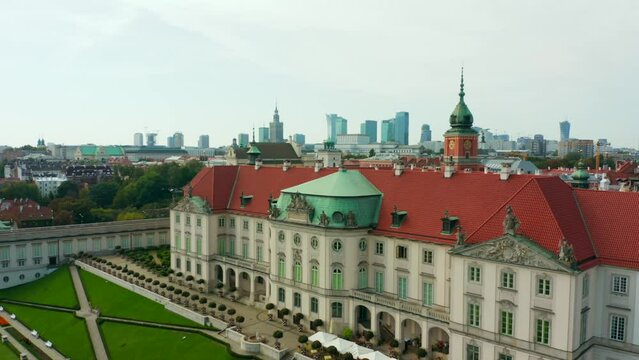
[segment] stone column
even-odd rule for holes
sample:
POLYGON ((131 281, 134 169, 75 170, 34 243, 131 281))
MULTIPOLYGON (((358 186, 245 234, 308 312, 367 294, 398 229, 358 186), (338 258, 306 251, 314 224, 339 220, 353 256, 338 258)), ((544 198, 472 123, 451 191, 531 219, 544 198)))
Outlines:
POLYGON ((256 284, 255 275, 251 276, 249 276, 250 286, 250 302, 251 304, 255 302, 255 290, 256 284))

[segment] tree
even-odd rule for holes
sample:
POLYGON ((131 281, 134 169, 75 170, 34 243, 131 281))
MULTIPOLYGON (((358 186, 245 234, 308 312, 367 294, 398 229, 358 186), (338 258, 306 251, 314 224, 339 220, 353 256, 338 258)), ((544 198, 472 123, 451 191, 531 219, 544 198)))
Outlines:
POLYGON ((40 193, 35 183, 29 182, 20 181, 18 182, 12 182, 7 185, 0 190, 0 198, 11 199, 30 199, 40 203, 41 200, 40 193))
POLYGON ((342 331, 342 338, 343 338, 347 340, 352 340, 354 334, 352 329, 348 327, 344 327, 342 331))
POLYGON ((329 346, 326 350, 329 354, 333 356, 337 356, 339 353, 336 347, 334 346, 329 346))
POLYGON ((119 184, 112 182, 102 182, 92 186, 89 190, 89 198, 94 202, 100 207, 109 207, 113 204, 113 200, 119 189, 119 184))
POLYGON ((300 344, 304 344, 308 342, 308 337, 305 335, 301 335, 298 337, 298 341, 300 344))
POLYGON ((421 348, 420 347, 417 351, 417 356, 420 358, 425 358, 428 354, 426 350, 427 349, 421 348))
POLYGON ((376 154, 374 149, 372 147, 369 152, 369 157, 374 157, 376 154))
POLYGON ((394 348, 395 348, 399 347, 399 341, 397 339, 393 339, 392 341, 391 339, 390 346, 394 348))
POLYGON ((61 183, 59 187, 57 189, 57 195, 55 195, 59 198, 62 198, 67 197, 76 198, 79 196, 80 190, 79 186, 75 183, 71 181, 66 181, 62 183, 61 183))
POLYGON ((317 350, 321 348, 322 346, 321 342, 320 342, 317 340, 315 341, 311 344, 311 348, 315 350, 317 350))

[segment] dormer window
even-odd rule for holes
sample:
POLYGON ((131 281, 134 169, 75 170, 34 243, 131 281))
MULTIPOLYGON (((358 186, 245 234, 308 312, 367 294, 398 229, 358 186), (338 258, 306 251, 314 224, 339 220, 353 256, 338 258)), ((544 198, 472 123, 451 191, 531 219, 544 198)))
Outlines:
POLYGON ((402 211, 397 209, 396 205, 391 213, 392 219, 392 227, 399 228, 400 226, 405 220, 407 216, 407 211, 402 211))
POLYGON ((446 210, 443 218, 441 218, 442 222, 442 229, 441 233, 445 235, 449 235, 453 233, 458 225, 459 223, 459 218, 454 216, 449 216, 447 211, 446 210))
POLYGON ((253 198, 253 196, 251 195, 244 195, 243 191, 240 196, 241 206, 243 208, 250 203, 250 202, 253 198))

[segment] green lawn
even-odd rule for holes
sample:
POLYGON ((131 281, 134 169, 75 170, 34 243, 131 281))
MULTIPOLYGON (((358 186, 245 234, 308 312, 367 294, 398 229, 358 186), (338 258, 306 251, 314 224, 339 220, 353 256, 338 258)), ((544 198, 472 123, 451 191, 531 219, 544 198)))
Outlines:
POLYGON ((109 353, 109 358, 114 360, 123 359, 214 359, 219 360, 240 359, 231 355, 223 344, 205 336, 194 333, 132 325, 106 321, 101 326, 104 341, 109 353))
POLYGON ((44 304, 70 308, 79 308, 78 303, 70 274, 67 266, 64 266, 38 280, 22 285, 6 289, 0 290, 0 299, 7 299, 44 304))
POLYGON ((108 316, 147 321, 151 322, 189 326, 197 327, 201 327, 201 325, 167 310, 162 305, 86 271, 81 270, 80 275, 88 298, 92 305, 100 310, 102 316, 108 316))
POLYGON ((12 312, 16 314, 18 320, 31 329, 36 329, 40 334, 43 339, 52 341, 55 348, 64 354, 64 355, 73 359, 94 359, 94 354, 84 320, 77 318, 71 313, 40 309, 22 305, 6 304, 7 312, 12 312))
POLYGON ((13 359, 18 359, 18 356, 10 349, 8 345, 4 344, 0 344, 0 359, 6 360, 13 359))

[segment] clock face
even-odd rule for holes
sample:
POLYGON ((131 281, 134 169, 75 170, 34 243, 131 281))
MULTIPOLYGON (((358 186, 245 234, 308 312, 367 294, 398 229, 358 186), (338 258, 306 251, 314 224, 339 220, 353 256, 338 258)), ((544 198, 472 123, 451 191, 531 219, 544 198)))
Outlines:
POLYGON ((464 143, 464 147, 466 150, 470 150, 472 146, 472 144, 471 140, 466 140, 464 143))
POLYGON ((455 142, 454 140, 450 140, 449 143, 449 149, 454 149, 455 147, 455 142))

